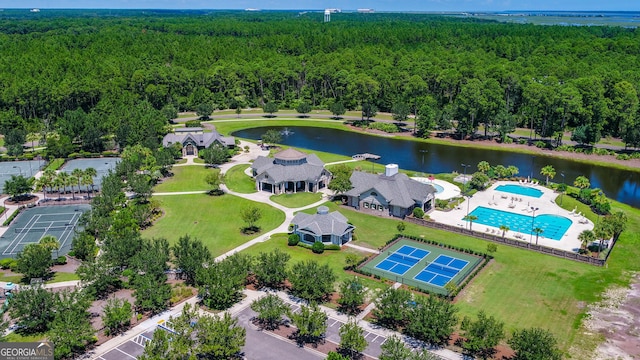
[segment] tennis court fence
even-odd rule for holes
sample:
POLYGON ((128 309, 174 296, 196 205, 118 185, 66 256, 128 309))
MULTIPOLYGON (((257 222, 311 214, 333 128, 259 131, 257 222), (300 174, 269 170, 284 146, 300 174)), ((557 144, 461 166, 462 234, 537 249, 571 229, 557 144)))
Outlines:
POLYGON ((41 232, 50 231, 73 230, 75 226, 76 225, 69 224, 68 225, 62 226, 40 227, 15 228, 15 232, 17 233, 30 232, 41 232))

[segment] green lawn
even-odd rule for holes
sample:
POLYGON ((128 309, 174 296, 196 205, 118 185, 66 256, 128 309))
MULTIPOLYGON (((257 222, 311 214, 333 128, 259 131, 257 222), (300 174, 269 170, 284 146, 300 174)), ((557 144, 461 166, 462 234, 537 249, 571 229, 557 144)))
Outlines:
POLYGON ((215 256, 226 252, 259 235, 260 234, 246 235, 242 234, 240 230, 245 225, 240 216, 241 210, 253 205, 262 210, 262 219, 256 224, 261 227, 263 233, 275 228, 285 220, 284 213, 267 205, 250 201, 228 194, 216 197, 203 194, 193 195, 157 196, 153 198, 159 201, 164 214, 154 225, 142 232, 143 236, 148 238, 159 237, 165 237, 171 245, 180 237, 186 234, 202 240, 215 256))
POLYGON ((194 163, 198 164, 202 164, 206 163, 204 161, 204 159, 198 158, 194 158, 193 161, 194 163))
POLYGON ((53 283, 67 281, 80 280, 80 279, 75 273, 59 272, 55 272, 53 278, 47 281, 46 283, 53 283))
POLYGON ((205 191, 211 188, 205 181, 205 177, 210 173, 214 171, 219 171, 219 170, 207 168, 197 165, 193 165, 191 166, 180 166, 172 168, 173 176, 168 178, 163 179, 163 181, 154 188, 154 192, 170 192, 193 191, 205 191))
POLYGON ((4 273, 0 273, 0 281, 5 282, 7 282, 20 283, 23 277, 22 275, 5 275, 4 273))
MULTIPOLYGON (((597 301, 604 290, 613 285, 628 285, 630 271, 640 271, 640 263, 636 262, 640 254, 640 210, 617 204, 616 208, 624 210, 629 217, 628 230, 622 235, 611 256, 607 267, 602 268, 498 244, 495 261, 482 271, 458 298, 457 305, 461 315, 471 316, 482 310, 506 323, 507 330, 536 326, 550 329, 557 337, 563 349, 567 349, 577 341, 584 341, 586 337, 580 327, 585 304, 597 301)), ((327 205, 332 210, 339 210, 356 227, 354 243, 375 248, 380 247, 397 233, 396 226, 399 220, 372 216, 341 208, 328 201, 327 205)), ((405 233, 445 243, 485 252, 488 242, 447 232, 422 227, 407 223, 405 233)), ((565 195, 563 208, 573 209, 575 200, 565 195)))
POLYGON ((21 335, 15 332, 11 332, 11 333, 7 335, 4 341, 7 342, 36 342, 44 340, 47 336, 45 333, 36 334, 28 335, 21 335))
MULTIPOLYGON (((287 246, 287 234, 276 234, 269 240, 252 246, 243 251, 243 253, 257 255, 262 252, 270 252, 277 248, 282 251, 288 253, 291 257, 288 264, 291 265, 301 261, 310 260, 315 260, 322 264, 326 264, 333 269, 338 278, 338 282, 353 276, 342 269, 345 264, 345 258, 347 253, 354 253, 361 256, 365 256, 368 254, 346 247, 339 251, 326 251, 322 254, 315 254, 309 249, 298 246, 287 246)), ((389 286, 382 282, 371 280, 367 278, 363 278, 363 283, 371 289, 383 289, 389 286)))
POLYGON ((243 193, 247 194, 257 192, 256 188, 255 181, 250 177, 245 174, 245 170, 251 166, 246 164, 240 164, 242 165, 237 165, 228 170, 225 175, 225 183, 227 187, 231 190, 239 193, 243 193))
POLYGON ((289 208, 297 208, 312 204, 322 199, 322 194, 318 193, 300 192, 301 193, 289 194, 283 194, 271 196, 270 199, 274 202, 289 208))

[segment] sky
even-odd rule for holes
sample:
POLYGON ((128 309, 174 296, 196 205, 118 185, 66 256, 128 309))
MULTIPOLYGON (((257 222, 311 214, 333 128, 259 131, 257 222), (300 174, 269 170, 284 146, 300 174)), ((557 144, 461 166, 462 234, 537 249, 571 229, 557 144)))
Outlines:
POLYGON ((120 9, 243 9, 248 8, 282 10, 338 8, 345 9, 370 8, 379 11, 496 11, 513 10, 559 10, 582 11, 640 11, 640 0, 482 0, 294 0, 144 0, 1 0, 0 7, 6 8, 97 8, 120 9))

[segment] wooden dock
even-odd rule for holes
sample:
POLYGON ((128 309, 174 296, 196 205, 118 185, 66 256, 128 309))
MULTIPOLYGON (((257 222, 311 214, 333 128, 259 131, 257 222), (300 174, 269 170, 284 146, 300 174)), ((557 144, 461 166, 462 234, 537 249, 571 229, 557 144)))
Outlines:
POLYGON ((374 160, 378 160, 382 157, 379 155, 377 155, 369 153, 365 153, 361 154, 356 154, 351 157, 355 160, 366 160, 370 159, 374 160))

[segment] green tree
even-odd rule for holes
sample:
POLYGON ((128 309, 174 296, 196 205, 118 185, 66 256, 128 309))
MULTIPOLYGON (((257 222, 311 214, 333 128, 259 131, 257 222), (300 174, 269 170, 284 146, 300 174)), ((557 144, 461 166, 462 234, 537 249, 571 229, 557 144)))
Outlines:
POLYGON ((507 135, 515 131, 516 129, 516 119, 512 114, 505 110, 501 108, 493 119, 493 123, 492 130, 498 133, 499 140, 503 143, 507 142, 507 135))
POLYGON ((71 177, 71 183, 72 183, 71 187, 72 193, 72 198, 75 199, 75 194, 73 190, 73 186, 76 185, 79 193, 80 191, 82 177, 85 171, 79 168, 75 169, 74 168, 70 175, 71 177))
POLYGON ((546 184, 548 187, 549 183, 549 179, 551 178, 552 179, 555 177, 556 173, 556 172, 552 165, 547 165, 542 168, 540 173, 541 175, 546 177, 546 184))
POLYGON ((464 216, 463 219, 464 221, 468 221, 469 223, 469 229, 471 232, 472 228, 472 223, 477 220, 478 220, 478 217, 474 215, 469 215, 471 214, 464 216))
POLYGON ((432 296, 427 298, 416 298, 416 304, 410 309, 408 317, 412 320, 407 325, 405 329, 406 334, 415 338, 433 345, 441 345, 447 343, 457 324, 456 307, 447 301, 432 296))
POLYGON ((396 230, 397 229, 399 233, 403 233, 404 232, 406 228, 406 224, 404 222, 400 221, 396 226, 396 230))
POLYGON ((56 310, 55 307, 55 301, 53 293, 48 291, 40 286, 26 287, 17 292, 13 296, 9 310, 9 317, 21 326, 17 332, 26 334, 41 333, 48 330, 55 317, 56 310))
POLYGON ((120 275, 115 266, 105 261, 101 256, 100 258, 85 261, 76 269, 76 273, 87 293, 96 298, 101 299, 105 297, 108 294, 120 288, 121 284, 119 276, 120 275))
POLYGON ((324 335, 327 328, 327 321, 328 317, 315 303, 309 306, 302 305, 299 311, 290 315, 291 320, 297 329, 295 334, 297 343, 301 346, 306 343, 317 344, 324 335))
POLYGON ((469 182, 469 186, 474 189, 481 190, 483 190, 487 188, 487 184, 489 184, 489 176, 482 172, 477 172, 472 175, 471 181, 469 182))
POLYGON ((290 269, 288 278, 291 284, 291 290, 296 296, 309 301, 321 301, 327 297, 333 290, 336 276, 328 264, 319 265, 316 261, 310 260, 295 263, 290 269))
POLYGON ((283 317, 289 313, 290 308, 275 294, 268 294, 268 295, 256 300, 251 303, 251 309, 257 313, 256 319, 260 323, 262 327, 268 330, 275 330, 283 323, 284 319, 283 317))
POLYGON ((227 149, 223 146, 216 143, 208 148, 201 151, 202 157, 206 164, 211 165, 219 165, 224 163, 228 161, 230 157, 227 149))
POLYGON ((350 360, 350 358, 339 353, 332 351, 331 351, 327 354, 327 358, 324 360, 350 360))
POLYGON ((25 245, 23 249, 17 255, 17 271, 22 274, 26 279, 37 278, 45 278, 49 276, 52 259, 51 250, 40 244, 33 243, 25 245))
POLYGON ((263 111, 271 116, 279 110, 278 107, 277 103, 273 102, 268 102, 263 105, 263 111))
POLYGON ((606 217, 602 221, 611 229, 613 236, 614 240, 617 240, 621 233, 626 229, 628 220, 627 215, 621 211, 617 211, 606 217))
POLYGON ((21 175, 11 175, 10 179, 5 181, 3 192, 11 196, 12 200, 19 200, 29 194, 33 189, 33 182, 32 180, 21 175))
POLYGON ((256 232, 260 231, 260 227, 255 224, 262 218, 262 212, 260 208, 253 206, 249 206, 249 207, 242 209, 240 215, 242 220, 246 223, 246 227, 242 229, 244 233, 245 232, 256 232))
POLYGON ((97 248, 95 237, 84 230, 80 232, 75 234, 72 241, 72 247, 73 253, 75 257, 81 260, 89 260, 93 259, 96 255, 98 247, 97 248))
POLYGON ((51 252, 55 250, 56 252, 56 258, 58 258, 58 251, 60 248, 60 244, 58 240, 55 236, 49 235, 45 235, 47 236, 44 236, 40 239, 39 244, 41 245, 51 252))
POLYGON ((275 130, 267 130, 261 137, 262 140, 264 144, 268 145, 272 145, 277 144, 282 142, 282 136, 280 132, 275 130))
POLYGON ((366 289, 358 277, 355 277, 344 280, 340 285, 340 297, 337 302, 340 306, 341 311, 351 315, 357 314, 360 310, 359 308, 364 304, 365 296, 367 291, 366 289))
POLYGON ((18 156, 23 154, 24 150, 23 145, 26 140, 26 130, 19 128, 14 128, 5 133, 6 135, 4 139, 7 150, 7 154, 11 156, 18 156))
POLYGON ((108 299, 103 311, 102 320, 108 335, 116 335, 125 330, 129 327, 133 313, 131 305, 128 300, 113 297, 108 299))
POLYGON ((461 323, 461 328, 463 332, 462 336, 466 339, 463 342, 462 347, 467 353, 475 357, 480 357, 484 359, 491 358, 495 353, 495 348, 501 340, 505 338, 504 329, 504 323, 497 320, 492 316, 488 317, 483 311, 479 311, 476 322, 466 316, 461 323))
POLYGON ((192 238, 187 234, 179 238, 176 244, 171 248, 174 256, 174 263, 177 268, 181 270, 181 275, 187 284, 191 285, 195 285, 195 281, 197 272, 204 265, 208 265, 212 260, 212 255, 208 248, 204 245, 202 241, 196 238, 192 238))
POLYGON ((538 239, 540 234, 544 232, 544 230, 543 229, 539 227, 535 227, 533 230, 533 234, 534 232, 536 236, 536 245, 538 245, 538 239))
POLYGON ((242 109, 239 105, 235 110, 235 112, 237 116, 237 118, 240 118, 240 114, 242 113, 242 109))
POLYGON ((87 310, 91 304, 84 293, 80 290, 68 291, 57 292, 54 297, 55 301, 55 315, 50 327, 48 337, 54 344, 54 358, 59 359, 75 358, 80 354, 84 353, 87 346, 95 341, 94 332, 90 320, 91 316, 87 310))
POLYGON ((580 189, 586 189, 590 188, 591 184, 590 185, 589 179, 584 176, 578 176, 574 181, 574 186, 575 186, 580 189))
POLYGON ((477 170, 482 173, 485 174, 486 174, 490 171, 491 167, 489 163, 486 161, 480 161, 477 166, 477 170))
POLYGON ((256 264, 253 270, 258 284, 262 287, 277 289, 281 288, 287 276, 286 268, 291 256, 287 253, 283 252, 278 249, 276 249, 268 253, 262 252, 258 255, 256 264))
POLYGON ((247 270, 237 267, 232 258, 227 258, 219 262, 210 263, 207 267, 202 267, 197 270, 196 277, 196 284, 198 284, 198 292, 202 299, 203 304, 212 309, 221 310, 229 308, 241 298, 241 292, 244 287, 244 282, 247 275, 247 270))
POLYGON ((594 232, 590 230, 583 230, 578 236, 578 240, 580 240, 583 251, 585 251, 592 242, 596 240, 596 237, 594 232))
POLYGON ((238 320, 234 318, 226 311, 222 316, 218 317, 208 316, 204 316, 199 318, 196 325, 196 335, 198 343, 198 351, 200 358, 211 359, 233 359, 237 358, 245 344, 246 338, 246 330, 242 327, 238 325, 238 320))
POLYGON ((328 186, 329 189, 334 191, 337 194, 343 193, 351 189, 353 186, 350 179, 353 171, 353 169, 348 166, 344 164, 339 164, 331 168, 332 174, 332 178, 328 186))
POLYGON ((393 330, 404 326, 408 320, 408 312, 414 303, 410 292, 403 289, 399 289, 387 288, 376 300, 376 307, 373 311, 376 320, 380 325, 393 330))
POLYGON ((342 354, 347 355, 350 359, 354 359, 358 358, 367 346, 368 344, 364 336, 364 330, 353 320, 350 321, 341 326, 339 331, 340 337, 340 342, 339 349, 342 354))
POLYGON ((171 295, 171 289, 170 285, 166 283, 166 276, 163 278, 159 278, 153 274, 136 275, 133 280, 135 303, 137 310, 143 312, 148 311, 152 314, 157 314, 167 309, 171 295))
POLYGON ((51 136, 47 137, 46 146, 47 150, 47 154, 49 157, 60 158, 65 158, 74 151, 74 146, 70 137, 65 135, 60 135, 58 136, 51 136))
POLYGON ((201 119, 209 119, 209 117, 214 111, 214 107, 215 109, 214 104, 206 102, 208 103, 203 103, 199 104, 196 108, 196 115, 201 119))
POLYGON ((546 330, 538 328, 530 328, 528 329, 516 330, 508 341, 509 344, 515 352, 514 360, 559 360, 563 358, 557 346, 557 341, 552 333, 546 330))
POLYGON ((391 109, 393 119, 400 122, 403 122, 407 120, 410 113, 410 109, 408 104, 402 102, 398 102, 393 105, 392 110, 391 109))
POLYGON ((378 111, 378 109, 376 105, 370 102, 365 102, 363 103, 362 104, 362 114, 363 120, 366 116, 367 121, 370 121, 371 118, 376 116, 378 111))
POLYGON ((381 346, 382 353, 379 357, 380 360, 407 360, 411 359, 411 352, 405 345, 401 338, 396 335, 391 335, 381 346))
POLYGON ((220 185, 224 184, 225 180, 225 175, 218 169, 216 169, 212 172, 208 173, 205 178, 205 182, 211 187, 210 194, 215 195, 219 195, 225 192, 221 191, 220 185))
POLYGON ((342 102, 335 102, 330 105, 329 109, 334 116, 334 118, 339 118, 343 115, 345 114, 346 110, 342 102))
POLYGON ((504 238, 506 234, 510 229, 508 226, 504 225, 500 225, 499 229, 502 231, 502 237, 504 238))
POLYGON ((304 116, 310 112, 311 110, 311 104, 305 101, 303 101, 296 107, 296 111, 304 116))

